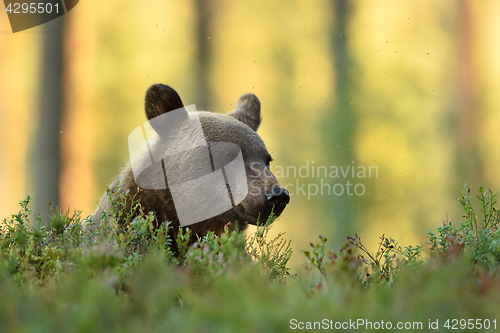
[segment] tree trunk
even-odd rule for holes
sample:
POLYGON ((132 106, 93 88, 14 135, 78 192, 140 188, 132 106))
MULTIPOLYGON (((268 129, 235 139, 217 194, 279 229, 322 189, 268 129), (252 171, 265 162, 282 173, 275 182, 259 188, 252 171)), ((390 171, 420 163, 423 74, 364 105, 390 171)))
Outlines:
POLYGON ((197 105, 199 110, 201 109, 208 110, 210 107, 210 93, 209 88, 210 84, 209 79, 210 53, 210 31, 211 19, 210 4, 214 5, 213 1, 205 0, 195 0, 198 27, 197 25, 197 43, 198 57, 197 61, 198 65, 197 100, 198 101, 197 105))
POLYGON ((488 186, 485 183, 478 139, 478 112, 479 107, 477 99, 477 91, 478 80, 476 76, 477 71, 474 64, 473 49, 473 33, 472 29, 473 25, 471 11, 473 6, 471 1, 467 0, 459 0, 457 3, 457 36, 456 40, 457 46, 457 83, 454 101, 455 106, 457 127, 456 128, 456 165, 458 176, 461 182, 469 182, 473 190, 477 190, 481 186, 488 186))
POLYGON ((63 25, 64 19, 61 17, 46 24, 43 35, 40 89, 40 95, 38 100, 39 110, 39 120, 38 131, 36 135, 33 171, 35 187, 34 202, 34 213, 42 212, 42 223, 47 224, 51 221, 47 218, 50 213, 49 202, 55 209, 59 202, 60 147, 60 127, 63 101, 62 88, 62 76, 63 72, 62 59, 62 47, 63 25))
MULTIPOLYGON (((331 34, 332 52, 334 59, 336 90, 335 98, 337 103, 330 117, 331 121, 324 122, 329 127, 325 129, 328 144, 325 154, 331 156, 334 166, 352 166, 354 159, 353 139, 356 119, 352 102, 350 71, 353 66, 349 53, 348 39, 349 35, 347 29, 349 18, 349 5, 347 0, 335 0, 332 7, 335 11, 333 15, 334 21, 331 34)), ((347 236, 352 236, 354 219, 353 202, 353 197, 348 196, 346 183, 354 181, 349 178, 339 178, 338 182, 344 186, 344 193, 339 196, 333 195, 328 197, 327 211, 335 222, 334 241, 335 246, 341 246, 345 241, 347 236)), ((349 190, 353 191, 352 185, 349 190)))

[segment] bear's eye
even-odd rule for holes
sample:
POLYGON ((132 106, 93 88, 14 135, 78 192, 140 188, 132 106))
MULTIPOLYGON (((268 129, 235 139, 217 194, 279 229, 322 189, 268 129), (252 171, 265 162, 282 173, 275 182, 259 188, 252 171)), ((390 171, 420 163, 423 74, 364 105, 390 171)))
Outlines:
POLYGON ((269 154, 266 159, 266 167, 269 168, 270 166, 270 162, 273 160, 271 156, 269 154))

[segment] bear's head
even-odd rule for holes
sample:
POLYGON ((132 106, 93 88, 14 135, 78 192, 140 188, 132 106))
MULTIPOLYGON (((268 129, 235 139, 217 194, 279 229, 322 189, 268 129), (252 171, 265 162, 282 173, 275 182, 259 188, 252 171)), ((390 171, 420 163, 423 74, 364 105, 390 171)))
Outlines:
MULTIPOLYGON (((256 132, 261 122, 259 100, 254 94, 241 95, 235 110, 227 114, 218 114, 204 111, 188 113, 178 93, 170 87, 162 84, 155 84, 147 90, 145 98, 145 110, 148 121, 158 137, 151 145, 149 154, 143 154, 138 163, 148 164, 156 156, 164 156, 167 150, 169 155, 154 165, 141 167, 142 173, 136 177, 137 185, 143 182, 147 183, 164 182, 165 190, 156 191, 156 196, 170 196, 173 200, 162 199, 163 206, 175 204, 177 212, 184 211, 202 216, 203 210, 210 209, 210 203, 216 202, 218 196, 229 191, 232 205, 225 211, 202 222, 208 230, 217 229, 229 222, 237 221, 243 230, 247 224, 265 223, 272 211, 277 217, 281 214, 290 200, 288 191, 280 185, 269 169, 269 163, 273 160, 263 141, 256 132), (187 200, 182 200, 183 195, 187 199, 198 196, 200 201, 209 202, 209 207, 187 200), (199 183, 201 179, 216 179, 217 175, 223 181, 212 184, 199 183), (192 144, 201 137, 206 141, 205 145, 192 144), (236 161, 241 161, 239 170, 244 172, 238 174, 236 161), (210 188, 209 192, 198 194, 201 190, 210 188), (226 166, 233 165, 232 169, 226 166), (188 203, 183 207, 184 201, 188 203)), ((173 219, 173 213, 167 211, 168 218, 173 219)))

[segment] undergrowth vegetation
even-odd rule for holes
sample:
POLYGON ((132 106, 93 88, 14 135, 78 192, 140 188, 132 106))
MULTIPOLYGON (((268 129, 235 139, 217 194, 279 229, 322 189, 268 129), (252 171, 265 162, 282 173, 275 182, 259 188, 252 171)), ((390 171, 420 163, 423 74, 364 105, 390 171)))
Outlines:
POLYGON ((496 193, 480 188, 477 200, 473 199, 467 183, 458 199, 465 211, 464 220, 458 225, 446 222, 435 231, 428 231, 428 244, 402 247, 392 238, 382 235, 377 252, 371 253, 363 244, 359 236, 348 237, 345 245, 338 251, 328 249, 327 237, 321 237, 304 252, 304 270, 292 273, 287 265, 292 253, 290 241, 282 233, 271 239, 269 233, 273 220, 273 216, 251 236, 227 229, 222 235, 209 234, 197 240, 188 228, 180 230, 175 239, 171 238, 170 223, 155 224, 153 213, 141 211, 140 205, 124 205, 127 196, 115 197, 110 191, 111 213, 102 215, 100 226, 89 227, 89 220, 82 218, 80 214, 53 210, 49 224, 45 224, 29 209, 30 197, 20 202, 20 211, 2 222, 0 229, 0 331, 17 332, 82 332, 154 332, 159 331, 226 332, 273 332, 297 328, 362 329, 402 328, 427 330, 431 327, 439 330, 473 328, 496 328, 500 293, 500 214, 496 207, 496 193), (126 227, 121 227, 115 222, 122 218, 126 220, 126 227))

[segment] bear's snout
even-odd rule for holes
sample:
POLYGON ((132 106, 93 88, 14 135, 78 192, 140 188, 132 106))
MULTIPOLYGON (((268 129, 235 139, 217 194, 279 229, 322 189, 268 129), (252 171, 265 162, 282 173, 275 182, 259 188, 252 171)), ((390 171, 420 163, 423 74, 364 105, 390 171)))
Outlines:
POLYGON ((289 193, 284 187, 273 186, 270 191, 265 194, 263 198, 265 206, 270 210, 274 208, 274 212, 276 216, 279 216, 290 201, 289 193))

